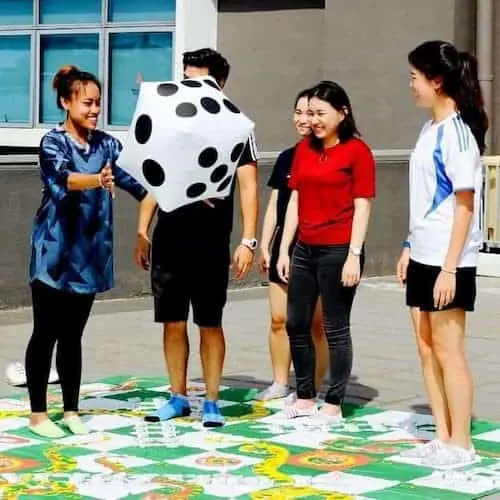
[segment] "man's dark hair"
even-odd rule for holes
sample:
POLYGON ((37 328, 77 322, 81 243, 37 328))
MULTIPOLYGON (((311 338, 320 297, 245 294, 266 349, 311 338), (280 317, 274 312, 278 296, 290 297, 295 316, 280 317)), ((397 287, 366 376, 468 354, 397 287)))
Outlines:
POLYGON ((187 66, 193 66, 199 68, 208 68, 209 74, 222 86, 227 81, 230 70, 230 66, 228 62, 221 54, 214 50, 209 48, 204 48, 193 51, 183 53, 183 64, 184 68, 187 66))

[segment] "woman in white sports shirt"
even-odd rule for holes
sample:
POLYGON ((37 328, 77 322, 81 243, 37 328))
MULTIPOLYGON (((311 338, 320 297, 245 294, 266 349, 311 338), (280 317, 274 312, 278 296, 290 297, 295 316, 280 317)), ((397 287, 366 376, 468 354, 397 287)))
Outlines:
POLYGON ((436 439, 404 453, 405 457, 420 459, 424 464, 433 467, 466 465, 476 460, 470 433, 473 392, 472 381, 464 350, 466 312, 473 311, 476 295, 476 268, 482 237, 479 224, 482 183, 481 155, 485 148, 485 135, 488 125, 477 73, 477 62, 472 55, 459 51, 451 44, 440 41, 429 41, 415 48, 408 57, 411 68, 411 86, 417 105, 429 109, 433 118, 423 126, 410 161, 410 231, 397 266, 397 274, 401 283, 406 285, 406 302, 409 307, 416 335, 424 379, 436 425, 436 439))

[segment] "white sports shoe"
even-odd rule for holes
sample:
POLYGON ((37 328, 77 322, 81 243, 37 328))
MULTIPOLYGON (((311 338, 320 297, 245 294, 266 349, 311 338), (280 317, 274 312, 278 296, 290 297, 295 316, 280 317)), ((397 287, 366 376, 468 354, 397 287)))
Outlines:
POLYGON ((421 444, 413 448, 404 451, 399 455, 404 458, 415 459, 424 459, 428 457, 437 453, 443 445, 443 443, 437 439, 435 439, 423 444, 421 444))
MULTIPOLYGON (((6 375, 9 385, 21 387, 26 385, 27 381, 26 375, 25 368, 23 364, 19 362, 12 362, 7 366, 6 371, 6 375)), ((51 369, 49 374, 49 378, 48 383, 53 384, 59 382, 59 377, 57 372, 55 369, 51 369)))
POLYGON ((434 467, 448 467, 452 468, 470 465, 478 461, 478 457, 475 452, 474 448, 467 449, 454 445, 446 444, 441 446, 437 453, 425 457, 423 461, 423 465, 434 467))

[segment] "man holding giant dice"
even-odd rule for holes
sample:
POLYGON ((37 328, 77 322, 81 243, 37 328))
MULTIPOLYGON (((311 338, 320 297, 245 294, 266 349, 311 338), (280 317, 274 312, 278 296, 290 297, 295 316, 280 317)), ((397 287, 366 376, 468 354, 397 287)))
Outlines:
MULTIPOLYGON (((152 219, 157 207, 155 199, 149 194, 149 202, 142 204, 139 216, 137 241, 135 254, 138 265, 144 269, 151 269, 151 278, 155 307, 155 321, 164 325, 164 354, 171 386, 171 399, 153 414, 146 417, 147 421, 159 421, 190 415, 190 407, 187 398, 187 370, 189 351, 187 328, 189 305, 193 307, 193 318, 200 331, 200 354, 206 388, 206 397, 202 410, 202 419, 204 427, 218 427, 225 423, 217 402, 225 354, 225 343, 222 321, 228 286, 230 261, 230 236, 232 231, 234 183, 230 195, 223 199, 217 198, 194 202, 169 212, 159 211, 157 223, 153 233, 151 253, 148 234, 152 219)), ((254 138, 251 134, 239 159, 235 177, 237 181, 242 215, 242 239, 233 256, 232 268, 236 279, 243 279, 251 268, 257 243, 256 236, 258 213, 258 194, 256 150, 254 138)), ((213 77, 222 90, 227 80, 230 68, 225 58, 211 48, 184 53, 184 78, 213 77)))

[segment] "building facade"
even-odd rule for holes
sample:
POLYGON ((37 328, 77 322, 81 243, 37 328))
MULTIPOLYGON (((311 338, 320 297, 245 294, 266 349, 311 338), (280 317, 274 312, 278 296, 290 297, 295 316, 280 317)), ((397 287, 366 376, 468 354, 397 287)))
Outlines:
MULTIPOLYGON (((475 51, 477 47, 477 1, 469 0, 285 0, 85 0, 75 3, 63 0, 1 0, 0 19, 0 146, 36 146, 43 132, 61 118, 51 88, 52 75, 62 64, 74 64, 98 75, 104 86, 104 103, 101 127, 121 136, 132 116, 140 80, 166 80, 181 76, 181 52, 203 46, 216 47, 228 57, 233 69, 227 90, 255 119, 260 151, 276 152, 294 139, 288 120, 291 104, 297 91, 322 79, 334 79, 343 85, 351 96, 359 125, 367 141, 377 150, 406 151, 411 148, 424 116, 414 108, 408 88, 407 52, 422 40, 434 38, 450 40, 460 48, 475 51)), ((500 144, 500 131, 494 116, 500 116, 500 88, 493 76, 500 72, 500 37, 495 38, 490 56, 494 64, 483 76, 486 84, 491 86, 492 148, 500 144)), ((491 18, 491 32, 500 32, 500 7, 491 18)), ((496 0, 480 0, 493 5, 496 0)))

